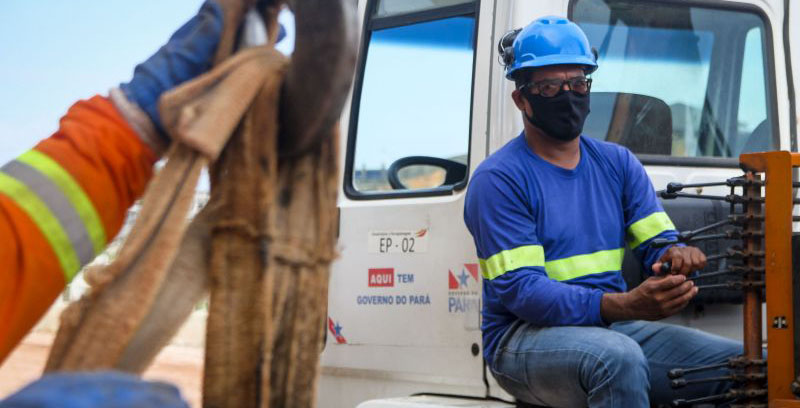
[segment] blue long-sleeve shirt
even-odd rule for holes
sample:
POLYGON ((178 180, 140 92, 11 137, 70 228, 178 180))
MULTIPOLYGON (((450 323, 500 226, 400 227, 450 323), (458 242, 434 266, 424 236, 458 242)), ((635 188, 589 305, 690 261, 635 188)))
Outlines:
POLYGON ((621 146, 580 136, 581 159, 575 169, 570 170, 558 167, 537 156, 528 146, 523 133, 486 159, 475 171, 467 191, 464 216, 466 224, 474 239, 483 274, 483 330, 484 355, 489 363, 500 339, 511 324, 520 319, 540 327, 573 325, 594 326, 604 325, 600 312, 602 294, 608 292, 623 292, 627 290, 621 271, 624 248, 627 244, 648 270, 666 249, 651 248, 648 244, 655 237, 676 237, 677 231, 659 203, 652 185, 641 164, 629 150, 621 146))

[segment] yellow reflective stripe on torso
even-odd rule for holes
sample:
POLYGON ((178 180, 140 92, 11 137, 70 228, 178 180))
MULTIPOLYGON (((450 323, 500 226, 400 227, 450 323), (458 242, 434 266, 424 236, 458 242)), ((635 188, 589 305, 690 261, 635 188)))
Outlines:
POLYGON ((67 234, 56 217, 38 196, 24 184, 0 171, 0 192, 8 196, 33 220, 53 249, 63 270, 67 282, 71 281, 72 277, 77 273, 81 266, 77 255, 67 234))
POLYGON ((87 231, 96 255, 104 249, 106 242, 106 234, 99 215, 90 199, 75 179, 53 159, 36 150, 30 150, 16 159, 34 168, 46 176, 62 191, 82 221, 87 231))
POLYGON ((622 247, 617 249, 599 251, 589 254, 583 254, 546 262, 545 267, 548 277, 555 280, 564 281, 577 278, 588 275, 612 271, 617 271, 621 270, 624 251, 622 247))
POLYGON ((499 252, 486 259, 479 259, 483 277, 490 280, 494 279, 510 271, 524 267, 533 267, 538 266, 543 267, 545 264, 544 250, 542 246, 538 245, 527 245, 499 252))
POLYGON ((628 244, 631 249, 636 248, 644 242, 655 237, 665 231, 674 230, 675 226, 665 212, 656 212, 633 223, 628 229, 627 234, 628 244))

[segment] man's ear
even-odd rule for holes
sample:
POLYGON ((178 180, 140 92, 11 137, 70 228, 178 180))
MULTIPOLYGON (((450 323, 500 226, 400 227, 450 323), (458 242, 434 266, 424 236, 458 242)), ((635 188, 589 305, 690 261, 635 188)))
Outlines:
POLYGON ((522 94, 523 93, 519 89, 515 89, 512 93, 512 99, 514 100, 515 104, 520 111, 526 114, 527 114, 526 110, 525 99, 522 94))

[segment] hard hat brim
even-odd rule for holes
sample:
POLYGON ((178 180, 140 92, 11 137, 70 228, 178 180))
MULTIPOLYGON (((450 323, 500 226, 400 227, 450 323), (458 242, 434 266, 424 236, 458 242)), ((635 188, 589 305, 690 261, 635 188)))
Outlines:
POLYGON ((507 79, 513 79, 515 73, 520 70, 536 68, 555 65, 581 65, 586 66, 586 73, 590 74, 595 71, 598 67, 597 63, 594 60, 584 56, 570 55, 550 55, 528 60, 514 65, 507 71, 506 76, 507 79))

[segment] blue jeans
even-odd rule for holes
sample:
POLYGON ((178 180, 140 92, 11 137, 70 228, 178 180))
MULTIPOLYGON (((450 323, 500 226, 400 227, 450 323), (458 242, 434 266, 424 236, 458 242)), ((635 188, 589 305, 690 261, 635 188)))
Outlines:
MULTIPOLYGON (((519 400, 534 404, 552 407, 603 407, 646 408, 653 404, 667 404, 675 398, 695 398, 724 392, 731 387, 731 383, 717 382, 691 385, 678 390, 671 390, 667 373, 671 368, 686 368, 723 362, 728 358, 742 354, 743 348, 741 343, 694 329, 656 322, 634 321, 613 323, 609 328, 593 327, 535 327, 518 320, 503 337, 494 355, 491 370, 501 387, 519 400)), ((698 378, 725 375, 728 370, 720 369, 691 375, 686 378, 698 378)))

